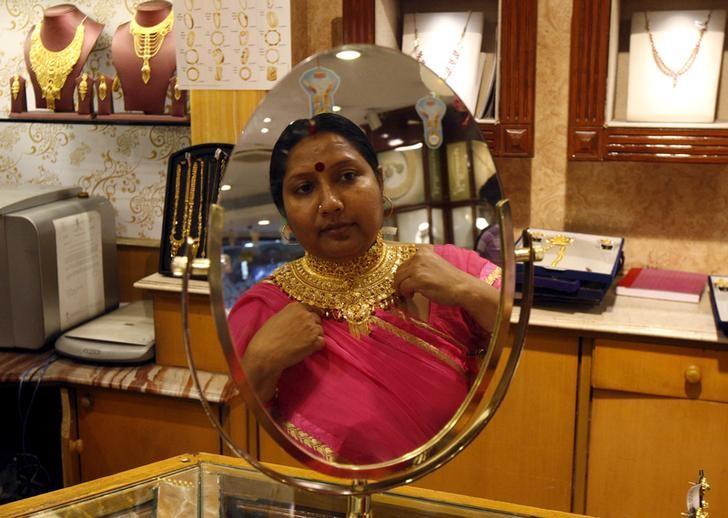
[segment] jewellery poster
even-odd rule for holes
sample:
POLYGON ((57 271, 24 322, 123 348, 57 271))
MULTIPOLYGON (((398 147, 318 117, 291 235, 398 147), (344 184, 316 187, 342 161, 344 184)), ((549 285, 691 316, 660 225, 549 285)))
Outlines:
POLYGON ((179 85, 183 89, 266 90, 273 87, 279 78, 287 74, 291 67, 290 0, 174 0, 175 28, 179 85))

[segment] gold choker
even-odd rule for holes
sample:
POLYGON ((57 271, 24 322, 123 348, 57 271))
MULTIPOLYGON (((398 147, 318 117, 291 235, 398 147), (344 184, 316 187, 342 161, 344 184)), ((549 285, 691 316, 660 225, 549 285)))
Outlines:
POLYGON ((171 10, 166 18, 158 24, 150 27, 146 27, 139 25, 133 17, 130 23, 130 32, 133 37, 135 55, 143 60, 141 71, 142 79, 145 84, 149 82, 151 75, 151 71, 150 60, 155 57, 161 48, 167 35, 173 29, 174 14, 171 10))
POLYGON ((30 65, 36 77, 44 99, 49 109, 55 111, 55 102, 61 99, 61 90, 75 65, 79 60, 84 41, 85 29, 84 23, 86 19, 85 17, 76 28, 74 36, 68 46, 59 51, 52 51, 47 49, 42 42, 41 35, 42 22, 38 23, 32 33, 29 54, 30 65))
POLYGON ((375 243, 364 255, 354 260, 341 263, 326 260, 307 254, 302 258, 279 267, 271 276, 271 280, 293 299, 316 308, 327 318, 347 321, 350 333, 355 337, 369 334, 371 318, 377 308, 386 309, 395 304, 399 299, 394 288, 394 276, 399 266, 416 254, 416 247, 412 244, 385 243, 380 233, 375 243))

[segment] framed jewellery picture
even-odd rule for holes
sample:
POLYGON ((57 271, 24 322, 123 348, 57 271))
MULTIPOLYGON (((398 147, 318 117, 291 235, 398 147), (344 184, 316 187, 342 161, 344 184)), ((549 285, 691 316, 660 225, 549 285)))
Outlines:
POLYGON ((385 193, 391 200, 394 207, 406 205, 420 204, 425 202, 425 194, 424 173, 422 163, 423 159, 422 148, 415 149, 387 151, 377 154, 383 171, 385 193))

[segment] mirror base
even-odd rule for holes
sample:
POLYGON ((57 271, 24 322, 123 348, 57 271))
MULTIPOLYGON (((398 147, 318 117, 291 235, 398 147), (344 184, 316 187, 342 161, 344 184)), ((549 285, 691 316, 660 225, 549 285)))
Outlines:
POLYGON ((348 497, 347 518, 373 518, 373 513, 371 509, 371 494, 366 494, 364 495, 352 495, 348 497))

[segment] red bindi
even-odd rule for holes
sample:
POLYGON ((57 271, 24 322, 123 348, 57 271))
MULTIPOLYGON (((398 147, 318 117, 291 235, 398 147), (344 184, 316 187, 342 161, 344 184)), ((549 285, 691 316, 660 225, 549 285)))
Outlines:
POLYGON ((325 164, 322 162, 316 162, 314 167, 316 171, 321 172, 325 169, 325 164))

